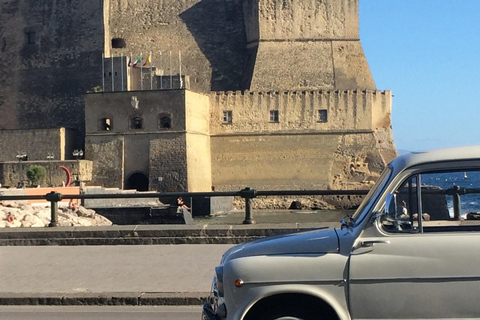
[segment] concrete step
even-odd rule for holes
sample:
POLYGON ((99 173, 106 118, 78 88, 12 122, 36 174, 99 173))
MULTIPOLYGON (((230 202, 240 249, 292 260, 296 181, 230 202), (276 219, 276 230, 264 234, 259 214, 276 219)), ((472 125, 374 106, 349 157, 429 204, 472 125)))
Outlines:
POLYGON ((163 244, 236 244, 257 238, 290 232, 319 228, 338 227, 339 223, 327 223, 322 223, 256 225, 179 225, 150 225, 91 227, 70 227, 5 229, 0 231, 0 246, 65 245, 69 246, 80 245, 140 245, 163 244))

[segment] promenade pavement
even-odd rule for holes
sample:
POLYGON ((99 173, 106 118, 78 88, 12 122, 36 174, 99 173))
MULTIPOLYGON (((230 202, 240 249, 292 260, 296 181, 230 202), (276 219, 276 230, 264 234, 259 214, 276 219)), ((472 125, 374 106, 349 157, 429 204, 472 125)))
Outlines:
POLYGON ((0 305, 143 305, 199 305, 207 299, 215 266, 219 263, 223 252, 237 243, 267 235, 312 228, 340 226, 330 220, 339 217, 325 216, 325 221, 309 221, 295 222, 291 220, 283 223, 261 223, 253 225, 208 225, 203 220, 193 225, 152 225, 144 226, 74 227, 4 230, 0 232, 0 305))

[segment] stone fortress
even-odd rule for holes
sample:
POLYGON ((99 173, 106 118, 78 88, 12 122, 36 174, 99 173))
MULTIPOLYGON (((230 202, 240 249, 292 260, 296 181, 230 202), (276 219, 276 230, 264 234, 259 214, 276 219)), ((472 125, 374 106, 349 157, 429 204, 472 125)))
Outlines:
POLYGON ((183 191, 238 190, 247 186, 261 190, 369 188, 381 170, 396 154, 391 127, 391 92, 377 90, 359 39, 358 0, 0 0, 0 149, 0 183, 11 186, 21 179, 28 163, 54 164, 50 172, 56 185, 63 178, 57 167, 61 165, 70 169, 77 179, 88 185, 166 192, 183 191), (71 152, 76 149, 84 149, 84 159, 75 160, 71 152), (141 52, 142 60, 136 68, 130 65, 141 52), (28 154, 28 161, 17 161, 19 152, 28 154))

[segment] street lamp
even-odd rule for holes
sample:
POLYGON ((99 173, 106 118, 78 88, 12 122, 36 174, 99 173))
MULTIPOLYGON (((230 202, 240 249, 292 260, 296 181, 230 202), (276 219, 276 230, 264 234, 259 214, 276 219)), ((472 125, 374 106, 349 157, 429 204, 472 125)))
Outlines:
POLYGON ((24 187, 24 183, 22 177, 21 175, 20 177, 20 172, 22 168, 21 167, 21 163, 22 161, 26 161, 28 159, 28 155, 24 152, 23 151, 17 153, 16 158, 18 160, 19 164, 19 180, 20 180, 17 185, 17 188, 22 188, 24 187))
POLYGON ((49 171, 49 177, 50 187, 52 187, 53 186, 52 181, 51 173, 52 169, 51 167, 52 167, 50 162, 53 160, 54 160, 54 154, 52 153, 48 153, 47 156, 47 160, 49 160, 49 167, 48 165, 49 171))
POLYGON ((72 154, 74 154, 73 155, 77 161, 77 167, 78 165, 77 171, 78 169, 77 177, 79 185, 80 183, 80 187, 81 189, 81 185, 80 170, 79 159, 83 157, 84 153, 82 149, 75 149, 72 154))
POLYGON ((84 153, 82 149, 75 149, 72 154, 73 154, 73 155, 77 161, 81 158, 83 157, 84 153))
POLYGON ((21 153, 17 153, 16 158, 19 162, 24 161, 26 161, 28 159, 28 155, 24 152, 19 152, 21 153))

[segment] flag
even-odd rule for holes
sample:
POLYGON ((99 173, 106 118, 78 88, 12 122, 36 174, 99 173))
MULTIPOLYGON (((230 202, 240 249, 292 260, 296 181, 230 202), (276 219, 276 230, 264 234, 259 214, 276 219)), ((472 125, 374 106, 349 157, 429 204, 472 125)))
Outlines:
POLYGON ((145 66, 149 63, 151 63, 151 55, 149 55, 147 59, 143 65, 144 66, 145 66))
POLYGON ((139 55, 135 61, 134 61, 132 66, 135 67, 137 66, 137 64, 141 63, 142 57, 141 59, 141 55, 139 55))

